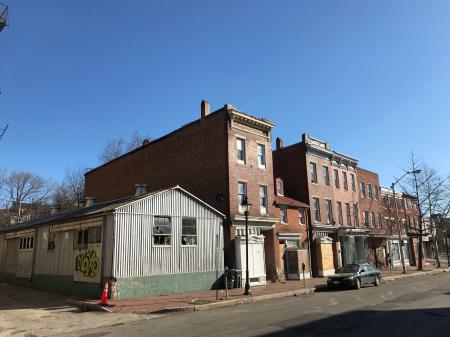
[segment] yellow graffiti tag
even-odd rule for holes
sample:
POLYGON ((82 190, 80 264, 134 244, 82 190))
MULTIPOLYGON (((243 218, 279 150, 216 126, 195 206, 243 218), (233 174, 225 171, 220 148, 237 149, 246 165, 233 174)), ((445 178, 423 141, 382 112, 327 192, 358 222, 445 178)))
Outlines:
POLYGON ((84 277, 95 277, 99 270, 99 259, 95 251, 96 250, 91 250, 76 256, 75 269, 77 271, 78 271, 82 272, 84 277))

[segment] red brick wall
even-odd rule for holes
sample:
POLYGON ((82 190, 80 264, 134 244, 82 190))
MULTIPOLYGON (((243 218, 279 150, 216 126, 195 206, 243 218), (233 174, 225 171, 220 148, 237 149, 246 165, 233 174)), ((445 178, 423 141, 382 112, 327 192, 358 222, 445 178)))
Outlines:
POLYGON ((378 213, 382 214, 383 219, 382 208, 382 201, 381 190, 379 182, 379 178, 378 174, 358 167, 357 173, 358 189, 359 196, 360 194, 360 184, 362 181, 365 185, 366 193, 366 197, 364 198, 360 196, 359 199, 359 207, 361 224, 363 227, 363 212, 365 211, 369 212, 369 226, 371 233, 375 234, 386 235, 386 228, 383 223, 382 228, 378 228, 378 213), (370 184, 373 192, 375 186, 378 190, 378 200, 375 199, 375 193, 373 193, 372 198, 369 198, 367 190, 368 188, 368 184, 370 184), (376 218, 376 224, 373 228, 370 223, 370 213, 374 211, 376 218))

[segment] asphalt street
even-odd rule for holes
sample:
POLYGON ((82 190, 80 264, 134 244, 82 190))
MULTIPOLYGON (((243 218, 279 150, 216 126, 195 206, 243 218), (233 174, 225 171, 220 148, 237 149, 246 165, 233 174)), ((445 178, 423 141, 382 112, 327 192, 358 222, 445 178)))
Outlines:
POLYGON ((443 273, 432 276, 423 276, 384 284, 379 287, 365 287, 359 290, 322 291, 313 294, 231 307, 216 310, 173 315, 92 330, 70 336, 97 337, 172 336, 299 336, 363 336, 367 337, 378 336, 394 337, 399 336, 450 336, 450 273, 443 273))

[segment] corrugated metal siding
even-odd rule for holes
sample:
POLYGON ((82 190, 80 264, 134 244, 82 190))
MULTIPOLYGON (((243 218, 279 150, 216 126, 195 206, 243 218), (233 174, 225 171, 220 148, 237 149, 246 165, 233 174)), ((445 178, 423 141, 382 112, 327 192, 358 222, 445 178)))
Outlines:
POLYGON ((103 273, 105 277, 112 277, 112 258, 113 254, 114 232, 114 214, 109 215, 105 216, 105 221, 102 240, 103 246, 103 251, 102 255, 103 261, 103 273))
POLYGON ((73 245, 74 231, 56 231, 55 244, 55 249, 51 251, 48 251, 48 240, 49 226, 37 228, 35 252, 36 256, 35 259, 34 274, 39 275, 73 275, 74 271, 74 262, 73 245))
POLYGON ((199 202, 181 191, 174 189, 142 199, 117 209, 115 216, 114 276, 119 278, 193 272, 223 270, 223 237, 222 218, 199 202), (152 228, 154 215, 166 215, 171 217, 172 227, 172 245, 163 247, 153 245, 152 228), (193 217, 197 219, 197 246, 181 246, 181 229, 182 217, 193 217), (216 241, 220 242, 218 259, 216 259, 216 241))
POLYGON ((6 264, 7 243, 7 242, 4 234, 0 234, 0 273, 4 273, 5 272, 6 264))

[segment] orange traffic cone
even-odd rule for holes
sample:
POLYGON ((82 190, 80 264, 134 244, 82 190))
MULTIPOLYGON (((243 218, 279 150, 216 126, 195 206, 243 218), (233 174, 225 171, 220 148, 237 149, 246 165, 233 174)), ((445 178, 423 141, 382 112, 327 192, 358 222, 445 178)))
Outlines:
POLYGON ((104 305, 108 305, 107 298, 108 300, 108 284, 107 280, 104 284, 104 286, 101 298, 99 304, 104 305))

